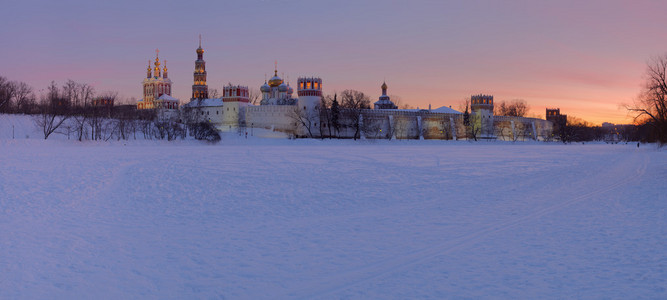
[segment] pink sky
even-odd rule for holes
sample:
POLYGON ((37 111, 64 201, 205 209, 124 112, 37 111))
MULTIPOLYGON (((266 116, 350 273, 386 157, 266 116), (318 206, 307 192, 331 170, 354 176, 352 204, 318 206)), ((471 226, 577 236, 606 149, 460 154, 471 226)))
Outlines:
POLYGON ((154 58, 154 49, 160 48, 160 59, 167 59, 175 97, 186 103, 190 97, 198 34, 203 34, 209 88, 219 88, 229 82, 257 88, 263 83, 264 75, 273 72, 273 61, 278 60, 279 73, 285 73, 293 83, 299 76, 321 76, 326 94, 355 88, 377 100, 383 79, 389 86, 389 94, 399 96, 403 102, 419 108, 450 106, 457 108, 463 99, 477 93, 493 94, 496 101, 525 99, 531 107, 531 114, 543 116, 545 107, 559 107, 563 113, 595 123, 627 123, 631 121, 620 105, 632 102, 640 91, 646 63, 650 58, 667 52, 665 1, 561 1, 549 3, 529 1, 350 1, 250 0, 203 3, 168 1, 118 1, 99 3, 87 1, 19 1, 7 4, 0 13, 0 37, 4 41, 0 51, 0 76, 29 83, 37 90, 44 89, 51 80, 61 83, 69 79, 93 84, 98 91, 116 91, 125 99, 140 98, 147 60, 154 58))

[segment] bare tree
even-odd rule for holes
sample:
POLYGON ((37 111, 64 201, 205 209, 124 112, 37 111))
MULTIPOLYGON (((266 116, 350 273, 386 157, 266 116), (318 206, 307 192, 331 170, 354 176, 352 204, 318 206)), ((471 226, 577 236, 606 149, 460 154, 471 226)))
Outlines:
POLYGON ((61 92, 53 81, 48 89, 47 95, 43 97, 40 109, 40 113, 34 117, 35 124, 43 131, 44 139, 48 139, 50 135, 58 130, 71 115, 68 112, 69 107, 67 106, 68 100, 62 97, 61 92))
POLYGON ((345 117, 351 122, 355 130, 354 139, 360 138, 361 124, 362 113, 364 109, 370 109, 370 100, 368 96, 363 93, 359 91, 353 90, 346 90, 341 93, 342 102, 341 100, 341 107, 344 108, 343 112, 345 117))
MULTIPOLYGON (((107 140, 110 138, 110 134, 113 133, 113 127, 109 125, 110 121, 110 114, 109 107, 96 105, 94 106, 89 106, 86 110, 85 119, 85 123, 87 124, 90 131, 92 140, 107 140)), ((114 100, 117 94, 113 92, 108 92, 100 96, 101 99, 114 100)))
POLYGON ((335 134, 337 138, 339 136, 340 126, 340 107, 339 103, 337 99, 337 94, 334 94, 334 96, 332 100, 330 105, 331 109, 330 110, 331 121, 330 128, 333 127, 334 134, 335 134))
POLYGON ((248 91, 248 96, 249 100, 252 105, 257 105, 257 101, 260 99, 261 93, 259 90, 253 87, 250 87, 248 91))
POLYGON ((73 128, 77 135, 77 139, 80 141, 85 138, 87 138, 86 124, 88 123, 88 118, 97 113, 97 107, 92 107, 91 102, 94 96, 94 90, 92 86, 84 83, 77 83, 72 80, 68 80, 62 90, 70 97, 70 101, 73 105, 74 114, 73 119, 73 128))
POLYGON ((208 94, 209 98, 213 99, 221 97, 219 92, 218 89, 213 88, 208 90, 208 94))
POLYGON ((633 105, 625 105, 626 109, 633 114, 635 123, 640 124, 648 124, 654 131, 658 141, 663 146, 667 141, 667 54, 654 58, 648 63, 646 73, 646 81, 642 90, 639 96, 635 101, 633 105))
POLYGON ((328 130, 328 137, 330 138, 332 137, 331 114, 330 105, 334 98, 329 95, 321 97, 320 102, 319 108, 320 120, 321 125, 320 127, 320 136, 323 140, 325 136, 325 128, 329 129, 328 130))
POLYGON ((478 114, 473 112, 469 112, 470 100, 469 98, 464 101, 465 107, 463 117, 463 123, 465 130, 466 140, 471 138, 475 141, 477 141, 478 137, 481 133, 481 129, 482 125, 481 118, 478 114))
POLYGON ((317 105, 313 110, 303 109, 297 105, 296 105, 293 110, 289 112, 288 116, 297 125, 295 129, 295 136, 297 136, 300 128, 304 128, 307 132, 309 137, 313 139, 313 134, 312 130, 316 125, 318 119, 318 115, 316 115, 320 113, 320 105, 317 105))
POLYGON ((4 77, 0 76, 0 113, 6 113, 10 112, 11 107, 12 103, 12 99, 14 98, 16 90, 16 84, 8 80, 4 77))
POLYGON ((377 139, 384 138, 386 133, 382 131, 382 126, 384 118, 380 117, 370 117, 368 114, 364 116, 362 130, 365 136, 373 139, 377 139))
POLYGON ((502 101, 496 104, 494 114, 500 116, 505 116, 524 117, 528 113, 529 107, 526 101, 521 99, 515 99, 508 102, 502 101))
POLYGON ((512 130, 512 121, 508 120, 500 120, 502 121, 497 121, 494 125, 496 133, 496 136, 500 137, 503 140, 508 141, 516 141, 516 135, 512 130))
POLYGON ((16 111, 23 113, 30 113, 34 109, 35 103, 35 96, 33 90, 31 86, 24 82, 16 82, 15 96, 14 94, 15 99, 16 111))
POLYGON ((409 103, 404 103, 403 99, 401 96, 395 95, 389 95, 390 99, 398 108, 399 109, 415 109, 415 107, 408 104, 409 103))

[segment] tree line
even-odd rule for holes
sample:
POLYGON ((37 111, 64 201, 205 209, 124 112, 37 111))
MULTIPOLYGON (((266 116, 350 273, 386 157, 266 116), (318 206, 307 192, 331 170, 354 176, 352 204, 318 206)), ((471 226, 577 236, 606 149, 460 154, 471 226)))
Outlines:
POLYGON ((66 135, 69 139, 102 141, 115 140, 144 139, 169 140, 183 139, 187 136, 188 128, 195 138, 214 142, 219 141, 220 137, 211 124, 203 122, 195 124, 184 123, 181 115, 178 111, 157 110, 136 110, 136 104, 117 104, 118 96, 116 92, 96 92, 92 85, 68 80, 62 86, 52 82, 41 95, 37 96, 33 89, 25 83, 12 81, 0 76, 0 113, 26 114, 31 116, 37 128, 41 131, 43 138, 47 139, 54 134, 66 135))

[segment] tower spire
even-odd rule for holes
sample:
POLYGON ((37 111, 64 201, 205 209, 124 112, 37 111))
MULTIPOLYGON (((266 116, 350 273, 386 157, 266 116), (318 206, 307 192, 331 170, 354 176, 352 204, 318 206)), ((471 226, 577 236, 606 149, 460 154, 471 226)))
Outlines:
POLYGON ((156 49, 156 57, 154 65, 155 65, 155 70, 154 74, 153 74, 155 78, 161 77, 160 76, 160 70, 159 65, 160 67, 159 56, 159 49, 156 49))
POLYGON ((196 50, 197 55, 197 59, 195 62, 195 67, 193 77, 192 96, 191 100, 200 99, 204 99, 208 98, 207 74, 205 66, 205 62, 203 59, 203 55, 204 51, 201 46, 201 34, 199 34, 199 46, 196 50))
POLYGON ((277 76, 277 60, 274 60, 274 76, 277 76))

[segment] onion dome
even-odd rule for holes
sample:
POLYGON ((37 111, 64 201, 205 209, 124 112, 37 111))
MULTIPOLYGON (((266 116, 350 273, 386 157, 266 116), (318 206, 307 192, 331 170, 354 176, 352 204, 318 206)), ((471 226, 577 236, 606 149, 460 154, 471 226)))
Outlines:
POLYGON ((287 87, 288 87, 287 94, 291 95, 291 93, 292 95, 294 91, 292 87, 288 84, 287 87))
POLYGON ((384 81, 381 87, 382 90, 386 90, 387 88, 387 86, 385 82, 384 81))
POLYGON ((279 86, 279 91, 282 92, 286 92, 288 91, 288 87, 285 83, 281 83, 279 86))
POLYGON ((276 73, 268 82, 269 86, 273 87, 277 87, 283 83, 283 81, 276 73))
POLYGON ((270 86, 265 82, 260 88, 261 92, 266 93, 270 92, 270 86))

